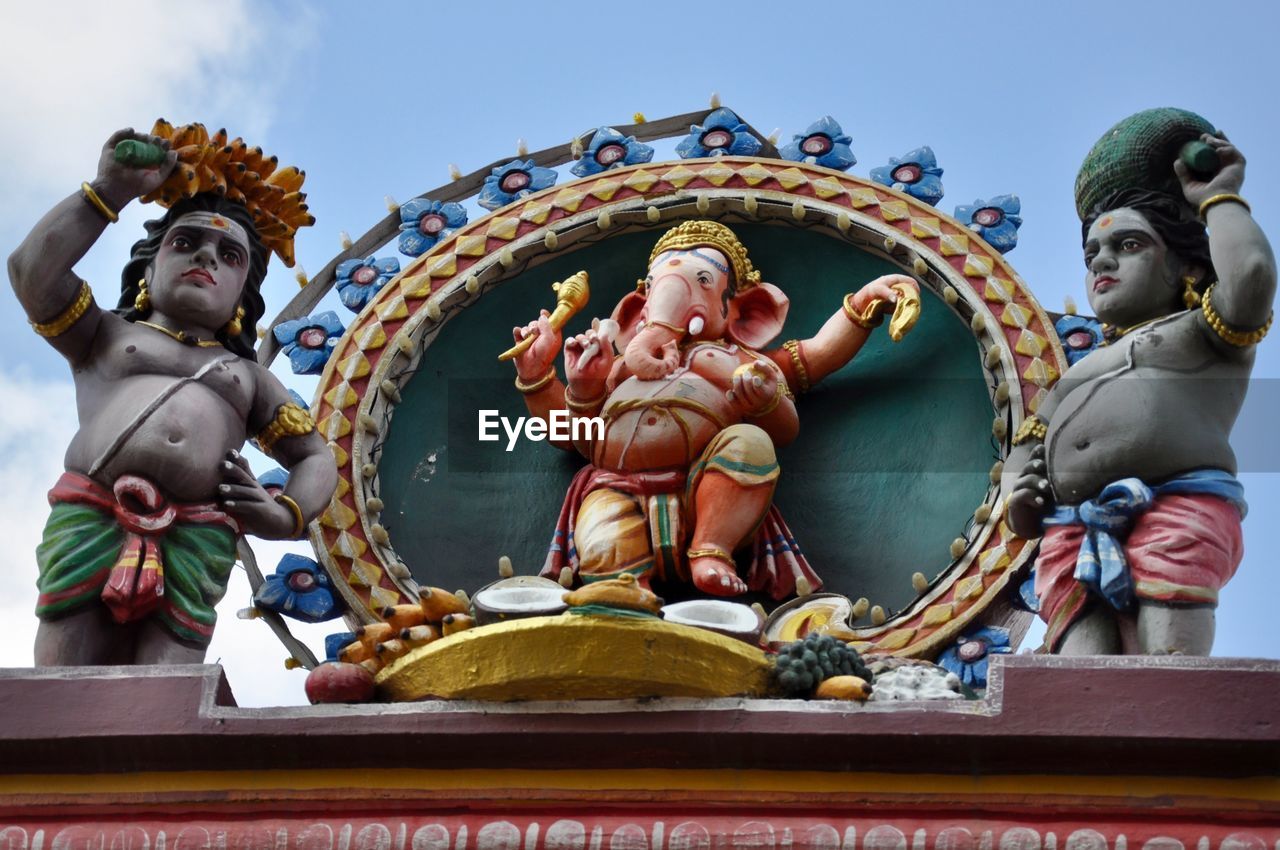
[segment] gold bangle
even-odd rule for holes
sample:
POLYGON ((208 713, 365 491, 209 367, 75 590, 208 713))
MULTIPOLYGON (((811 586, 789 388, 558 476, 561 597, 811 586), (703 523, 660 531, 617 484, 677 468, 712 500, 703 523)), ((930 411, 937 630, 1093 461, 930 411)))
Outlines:
POLYGON ((283 493, 278 493, 273 497, 276 502, 286 507, 294 517, 295 525, 290 539, 300 539, 304 536, 307 524, 301 509, 293 499, 283 493))
POLYGON ((524 383, 518 374, 515 380, 515 387, 522 393, 528 395, 538 392, 552 382, 556 377, 556 373, 553 365, 546 374, 540 378, 528 384, 524 383))
POLYGON ((1274 319, 1274 312, 1271 313, 1263 326, 1249 331, 1231 329, 1211 304, 1211 296, 1216 286, 1215 282, 1206 290, 1201 299, 1201 310, 1209 326, 1222 340, 1235 347, 1246 347, 1257 344, 1267 335, 1274 319))
POLYGON ((704 547, 706 548, 689 549, 686 553, 687 558, 691 561, 698 558, 706 557, 710 557, 720 561, 732 567, 736 570, 737 566, 731 554, 720 548, 716 547, 704 547))
POLYGON ((875 304, 870 305, 867 310, 872 316, 865 316, 857 312, 852 305, 854 294, 850 293, 846 295, 843 301, 843 309, 849 320, 859 327, 870 330, 879 326, 883 320, 883 315, 875 312, 875 304))
POLYGON ((1033 438, 1043 442, 1047 435, 1047 426, 1038 416, 1032 415, 1023 420, 1012 441, 1012 446, 1018 446, 1033 438))
POLYGON ((110 223, 116 223, 119 217, 117 212, 111 209, 96 192, 87 181, 81 183, 81 191, 85 200, 92 206, 110 223))
POLYGON ((1198 216, 1203 223, 1206 219, 1207 210, 1219 204, 1230 202, 1239 204, 1251 213, 1251 208, 1247 201, 1238 194, 1230 193, 1223 193, 1212 196, 1201 203, 1198 210, 1198 216))
POLYGON ((800 349, 801 341, 793 339, 783 343, 782 348, 787 351, 790 356, 797 379, 797 392, 802 394, 810 389, 810 382, 800 349))
POLYGON ((87 282, 81 280, 81 287, 74 301, 56 317, 44 323, 30 322, 33 329, 38 335, 47 338, 57 337, 69 330, 86 312, 93 301, 92 290, 87 282))
POLYGON ((271 454, 275 444, 281 438, 293 436, 301 436, 311 433, 315 428, 314 421, 306 410, 296 403, 286 402, 279 406, 273 419, 255 438, 260 449, 266 454, 271 454))
POLYGON ((607 388, 596 397, 588 400, 579 400, 574 397, 570 391, 566 390, 564 401, 567 408, 573 412, 584 413, 593 410, 603 403, 608 394, 607 388))

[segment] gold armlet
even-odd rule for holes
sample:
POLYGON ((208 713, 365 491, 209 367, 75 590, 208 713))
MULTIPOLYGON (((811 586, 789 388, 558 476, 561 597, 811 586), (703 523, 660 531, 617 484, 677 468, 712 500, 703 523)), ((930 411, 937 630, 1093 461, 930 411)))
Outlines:
POLYGON ((1229 193, 1224 193, 1210 197, 1201 203, 1198 210, 1198 216, 1203 223, 1206 219, 1206 215, 1209 209, 1221 203, 1236 203, 1244 207, 1247 211, 1251 212, 1251 207, 1244 198, 1237 194, 1229 193))
POLYGON ((264 453, 271 454, 276 442, 284 437, 301 436, 311 433, 315 428, 314 422, 307 411, 296 403, 288 402, 278 406, 274 419, 256 436, 256 442, 264 453))
POLYGON ((846 295, 843 301, 843 309, 849 320, 859 327, 870 330, 879 326, 883 320, 883 314, 875 310, 881 302, 877 299, 867 306, 863 314, 858 313, 851 304, 855 294, 851 293, 846 295))
POLYGON ((1012 446, 1018 446, 1032 438, 1043 442, 1047 435, 1047 426, 1036 414, 1025 418, 1012 440, 1012 446))
POLYGON ((528 395, 533 394, 541 390, 557 378, 554 365, 546 374, 540 378, 528 384, 524 383, 518 374, 515 380, 515 387, 522 393, 528 395))
POLYGON ((1237 330, 1230 327, 1214 309, 1211 296, 1216 286, 1216 282, 1206 290, 1201 299, 1201 310, 1209 326, 1222 340, 1235 347, 1246 347, 1257 344, 1267 335, 1274 319, 1274 312, 1271 313, 1263 326, 1252 330, 1237 330))
POLYGON ((110 223, 116 223, 118 220, 118 213, 110 208, 96 192, 88 182, 82 182, 81 187, 82 197, 92 206, 110 223))
POLYGON ((576 413, 587 413, 597 409, 604 401, 608 394, 607 389, 593 399, 583 400, 579 400, 566 390, 564 401, 567 408, 576 413))
POLYGON ((686 554, 687 558, 691 561, 695 559, 706 557, 710 557, 720 561, 732 567, 736 570, 736 563, 730 554, 724 550, 717 547, 705 547, 707 548, 691 549, 687 550, 686 554))
POLYGON ((810 382, 800 349, 800 341, 793 339, 783 343, 782 348, 787 351, 790 356, 797 383, 796 391, 802 395, 810 389, 810 382))
POLYGON ((80 289, 76 298, 64 311, 50 321, 41 323, 30 322, 33 329, 38 335, 47 338, 57 337, 69 330, 85 313, 93 302, 93 298, 91 288, 87 282, 82 281, 80 289))
POLYGON ((298 504, 290 497, 282 493, 278 493, 273 497, 276 502, 286 507, 293 515, 295 524, 290 539, 300 539, 305 535, 306 527, 306 523, 305 518, 298 504))

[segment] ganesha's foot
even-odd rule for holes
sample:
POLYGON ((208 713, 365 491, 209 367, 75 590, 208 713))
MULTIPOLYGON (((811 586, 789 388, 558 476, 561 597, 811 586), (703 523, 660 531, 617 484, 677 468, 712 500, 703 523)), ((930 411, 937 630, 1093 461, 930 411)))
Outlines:
POLYGON ((692 579, 695 586, 705 592, 719 596, 736 596, 747 592, 747 584, 737 575, 736 565, 729 553, 719 548, 708 547, 688 550, 688 555, 692 579))

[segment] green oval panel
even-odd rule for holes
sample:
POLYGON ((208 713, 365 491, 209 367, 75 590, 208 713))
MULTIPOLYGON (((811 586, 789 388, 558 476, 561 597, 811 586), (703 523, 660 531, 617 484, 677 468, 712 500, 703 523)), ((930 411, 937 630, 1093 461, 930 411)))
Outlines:
MULTIPOLYGON (((965 323, 927 290, 919 324, 901 343, 893 344, 884 330, 877 331, 856 359, 799 400, 800 438, 780 452, 782 477, 774 499, 828 590, 868 599, 893 613, 916 598, 909 576, 918 570, 931 577, 949 565, 949 542, 962 533, 988 488, 988 470, 999 454, 989 435, 993 413, 977 344, 965 323)), ((387 436, 377 451, 384 523, 396 551, 421 583, 473 591, 497 577, 497 558, 509 555, 519 575, 540 570, 568 484, 583 458, 521 437, 510 452, 500 425, 498 442, 479 441, 479 410, 492 408, 513 422, 526 413, 511 364, 495 359, 512 341, 511 329, 555 304, 551 284, 585 268, 590 274, 592 301, 570 324, 565 335, 587 329, 592 316, 606 316, 645 271, 650 250, 661 231, 625 234, 557 257, 491 290, 444 325, 403 390, 387 436)), ((764 278, 784 288, 792 307, 781 340, 811 336, 840 306, 843 295, 879 275, 898 271, 893 265, 820 233, 759 224, 734 226, 764 278)), ((669 602, 687 595, 687 588, 656 587, 669 602)))

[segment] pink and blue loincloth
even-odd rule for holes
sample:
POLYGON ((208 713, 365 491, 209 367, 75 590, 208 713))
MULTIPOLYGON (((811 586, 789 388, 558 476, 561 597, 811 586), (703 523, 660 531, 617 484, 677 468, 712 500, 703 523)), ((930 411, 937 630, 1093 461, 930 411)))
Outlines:
POLYGON ((1241 483, 1232 475, 1222 470, 1198 470, 1151 487, 1134 477, 1108 484, 1095 498, 1076 506, 1061 506, 1044 519, 1045 531, 1036 565, 1035 591, 1040 603, 1040 615, 1048 625, 1045 646, 1054 651, 1070 626, 1081 616, 1092 599, 1102 599, 1118 611, 1129 611, 1139 599, 1174 605, 1216 605, 1220 588, 1231 578, 1243 556, 1241 521, 1247 510, 1241 483))

